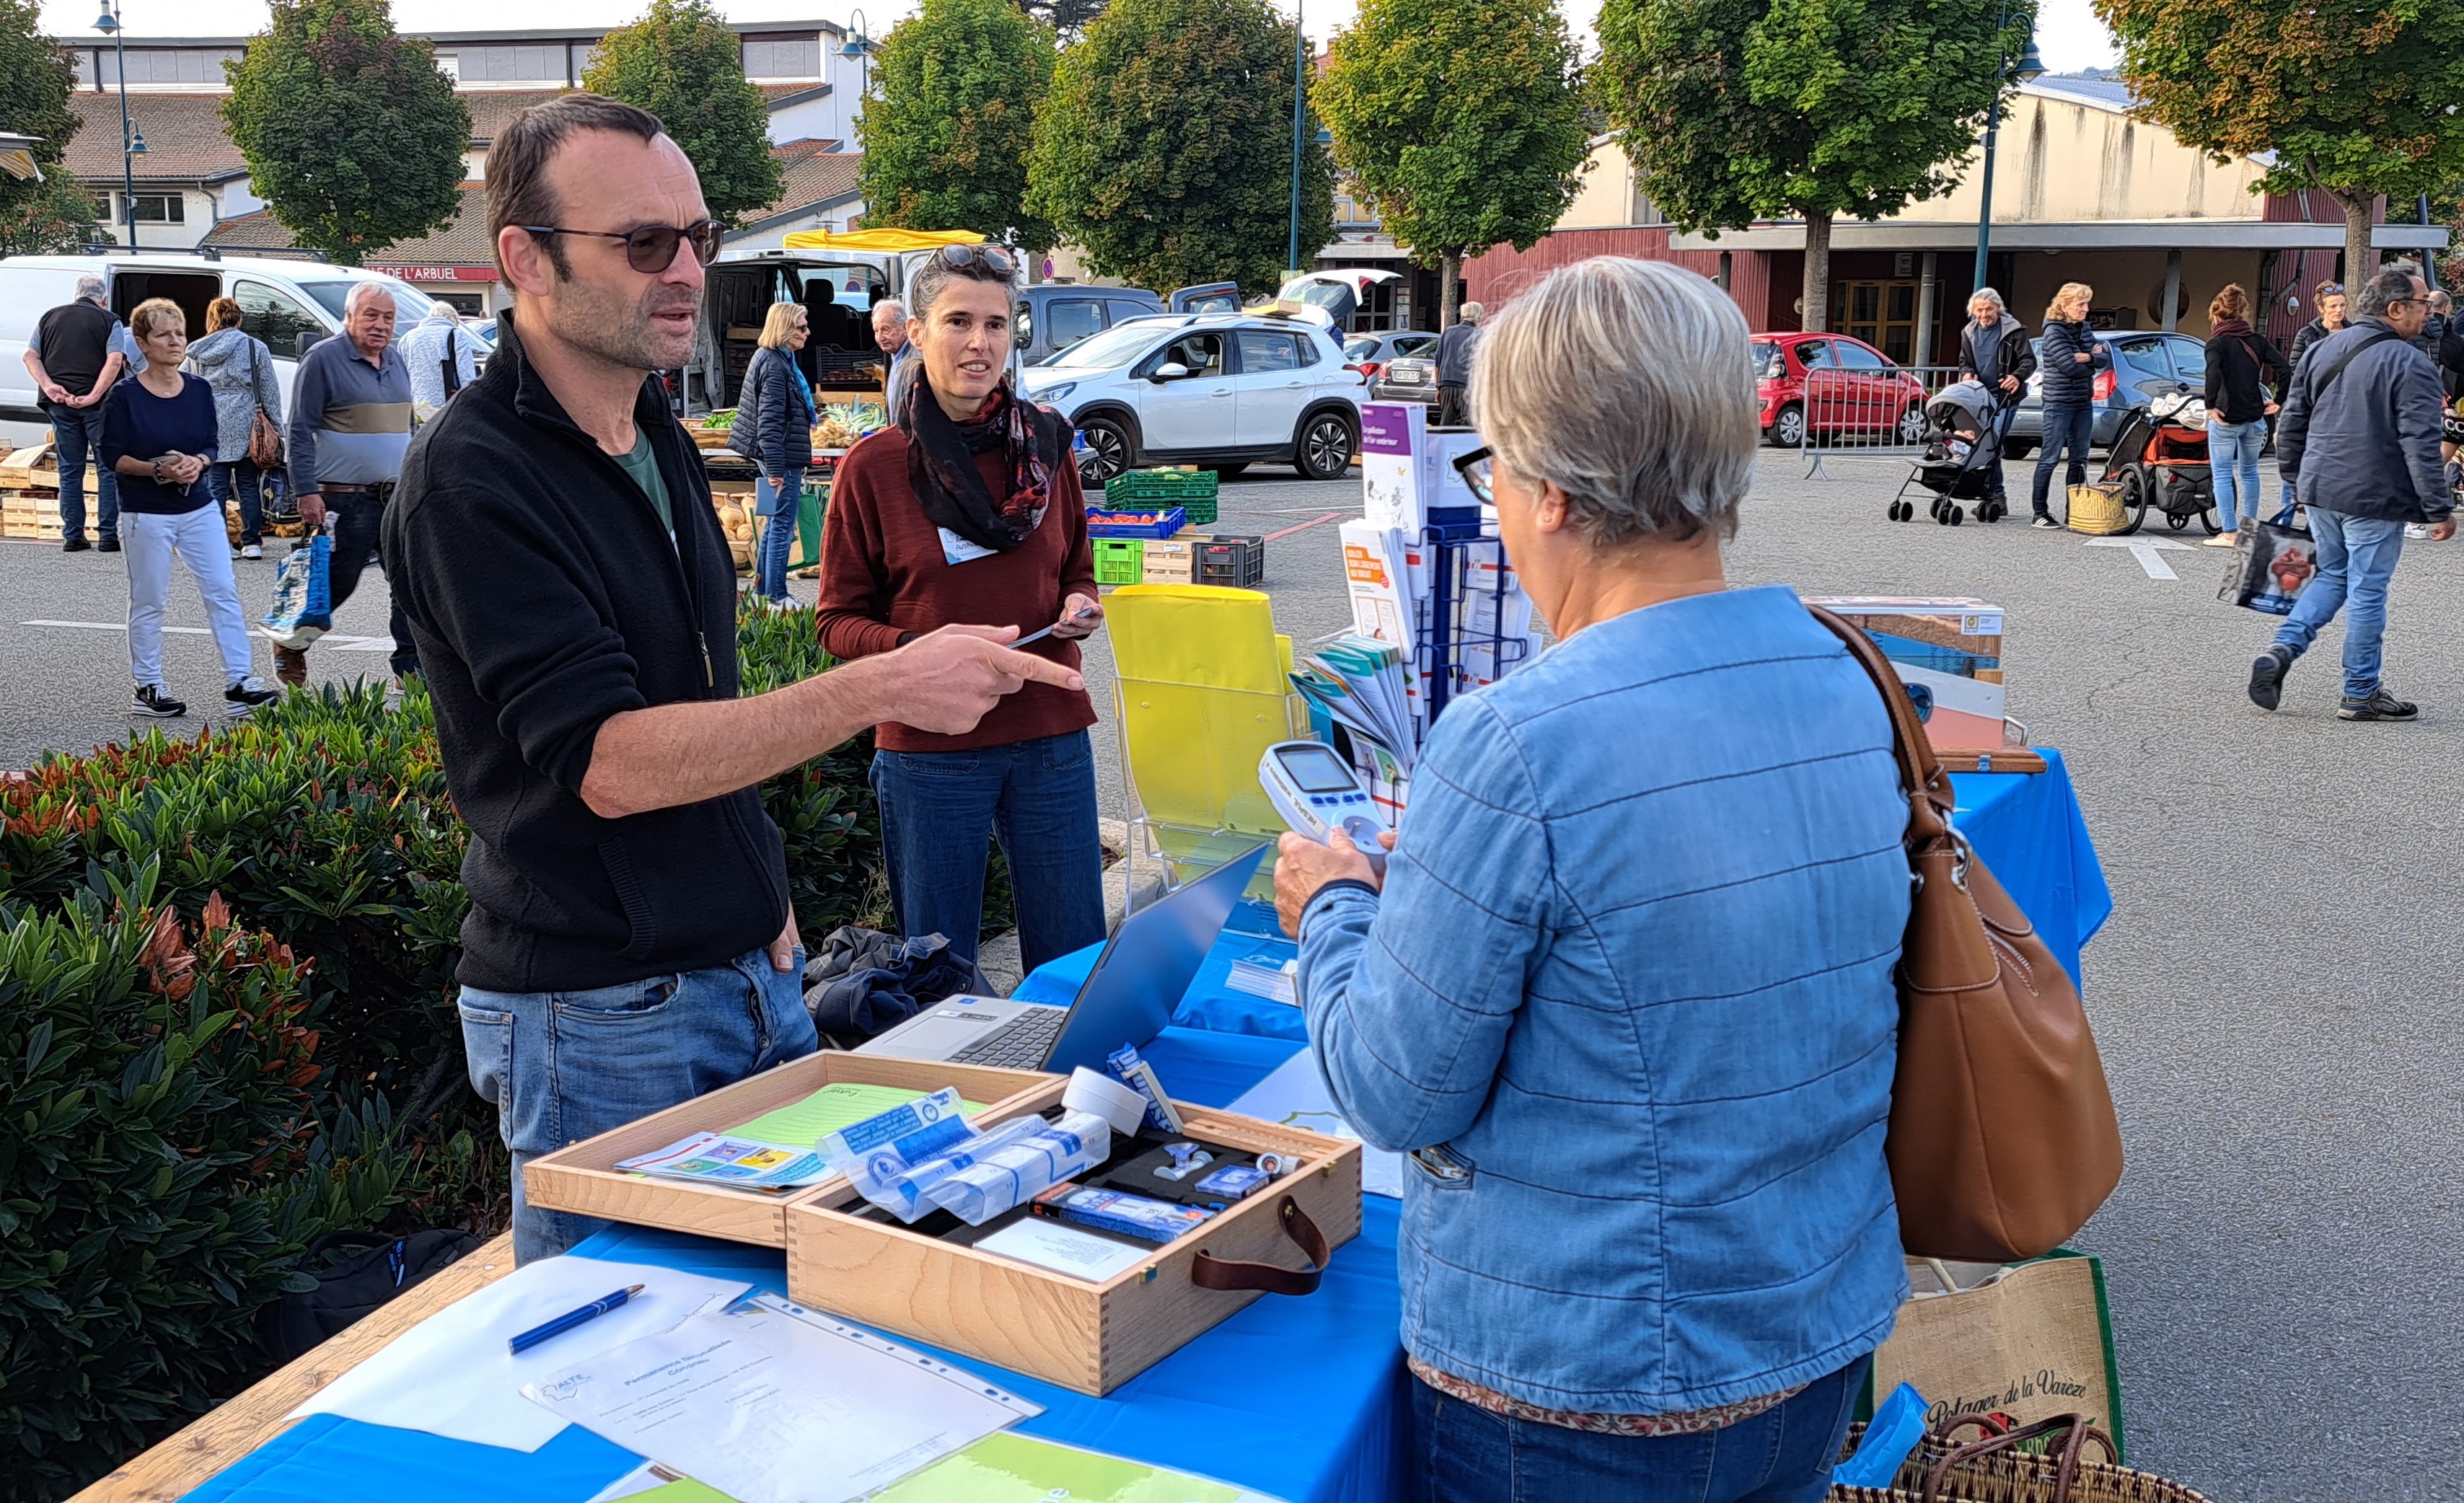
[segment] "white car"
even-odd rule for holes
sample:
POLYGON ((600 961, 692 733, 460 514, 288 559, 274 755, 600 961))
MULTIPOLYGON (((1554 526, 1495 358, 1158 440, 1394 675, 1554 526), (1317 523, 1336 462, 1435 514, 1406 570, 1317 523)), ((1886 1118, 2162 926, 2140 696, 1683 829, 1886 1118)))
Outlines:
POLYGON ((1162 315, 1121 322, 1023 372, 1023 394, 1069 417, 1086 439, 1079 463, 1085 483, 1094 487, 1129 468, 1154 463, 1198 463, 1228 475, 1254 462, 1290 463, 1305 479, 1327 480, 1342 476, 1357 448, 1364 379, 1346 364, 1339 339, 1312 312, 1295 316, 1248 314, 1162 315))

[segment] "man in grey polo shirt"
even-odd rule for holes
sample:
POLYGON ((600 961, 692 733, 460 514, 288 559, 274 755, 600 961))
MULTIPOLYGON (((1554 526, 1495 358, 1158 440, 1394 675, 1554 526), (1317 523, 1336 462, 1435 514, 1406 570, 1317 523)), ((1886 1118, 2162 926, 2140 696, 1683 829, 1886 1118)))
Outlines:
MULTIPOLYGON (((346 298, 343 335, 314 345, 299 361, 288 431, 290 482, 303 521, 313 530, 333 519, 331 602, 337 611, 353 594, 371 553, 380 547, 381 522, 401 472, 412 425, 412 387, 407 365, 393 344, 396 300, 381 281, 360 280, 346 298)), ((390 616, 393 670, 398 677, 417 672, 417 660, 397 593, 390 616)), ((306 651, 276 647, 275 677, 289 686, 304 685, 307 669, 306 651)))

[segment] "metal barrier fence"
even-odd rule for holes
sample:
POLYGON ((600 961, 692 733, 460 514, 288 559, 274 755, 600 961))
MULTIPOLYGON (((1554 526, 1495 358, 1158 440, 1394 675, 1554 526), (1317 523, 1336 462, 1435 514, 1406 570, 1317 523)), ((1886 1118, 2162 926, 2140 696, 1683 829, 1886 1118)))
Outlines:
POLYGON ((1772 442, 1782 447, 1802 447, 1808 462, 1806 478, 1829 478, 1822 466, 1830 458, 1909 459, 1923 451, 1926 404, 1945 387, 1960 380, 1959 366, 1901 366, 1886 363, 1867 350, 1836 341, 1820 363, 1807 362, 1801 376, 1792 370, 1783 376, 1786 394, 1768 429, 1772 442))

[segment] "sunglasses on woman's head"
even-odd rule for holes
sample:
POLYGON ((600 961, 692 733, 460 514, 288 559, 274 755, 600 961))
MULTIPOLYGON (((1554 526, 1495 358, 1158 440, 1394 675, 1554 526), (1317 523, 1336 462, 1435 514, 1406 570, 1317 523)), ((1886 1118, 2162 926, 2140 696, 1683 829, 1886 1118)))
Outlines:
POLYGON ((979 266, 1005 279, 1013 277, 1017 270, 1017 262, 1003 247, 990 244, 947 246, 941 249, 939 254, 942 263, 952 271, 964 272, 979 266))
POLYGON ((699 264, 707 268, 717 255, 723 230, 716 221, 707 218, 686 227, 646 226, 626 232, 597 231, 527 225, 517 227, 534 235, 564 234, 611 239, 624 243, 627 264, 634 272, 649 274, 664 272, 671 265, 680 245, 690 242, 699 264))

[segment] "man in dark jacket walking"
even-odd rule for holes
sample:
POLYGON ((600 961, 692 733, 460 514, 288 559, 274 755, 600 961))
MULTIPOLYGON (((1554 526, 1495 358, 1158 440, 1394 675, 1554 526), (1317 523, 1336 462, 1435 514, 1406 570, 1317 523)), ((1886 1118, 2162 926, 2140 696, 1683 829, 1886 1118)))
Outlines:
POLYGON ((516 294, 488 370, 415 437, 384 534, 431 695, 450 793, 469 829, 459 1007, 471 1082, 497 1109, 514 1163, 514 1236, 519 1261, 560 1252, 605 1223, 529 1207, 520 1170, 538 1157, 814 1050, 781 834, 764 815, 757 785, 882 720, 960 734, 1027 679, 1081 689, 1075 671, 1003 646, 1016 629, 950 625, 905 645, 756 697, 738 699, 735 567, 695 450, 672 417, 653 373, 684 364, 693 348, 706 263, 720 242, 690 162, 647 111, 587 94, 567 94, 525 111, 497 132, 491 149, 487 205, 497 258, 516 294))
POLYGON ((1999 439, 2007 434, 2029 381, 2037 369, 2037 359, 2023 325, 2009 314, 2003 296, 1992 287, 1978 288, 1969 304, 1971 321, 1962 326, 1960 348, 1960 377, 1986 384, 1997 405, 1997 459, 1989 475, 1988 498, 2007 506, 2003 468, 1999 458, 1999 439))
POLYGON ((1484 313, 1483 305, 1475 300, 1463 303, 1459 311, 1459 321, 1440 335, 1435 355, 1440 401, 1438 423, 1441 426, 1467 427, 1471 423, 1466 395, 1471 365, 1479 336, 1478 324, 1484 313))
POLYGON ((2315 542, 2317 572, 2251 671, 2249 697, 2264 710, 2277 707, 2284 674, 2341 608, 2347 607, 2342 720, 2410 721, 2417 707, 2387 692, 2380 679, 2387 588, 2409 523, 2427 523, 2433 541, 2453 535, 2453 499, 2439 456, 2440 393, 2436 370, 2412 343, 2428 316, 2427 288, 2416 266, 2397 262, 2378 272, 2360 291, 2355 323, 2316 344, 2297 366, 2277 436, 2279 464, 2287 490, 2305 507, 2315 542))

